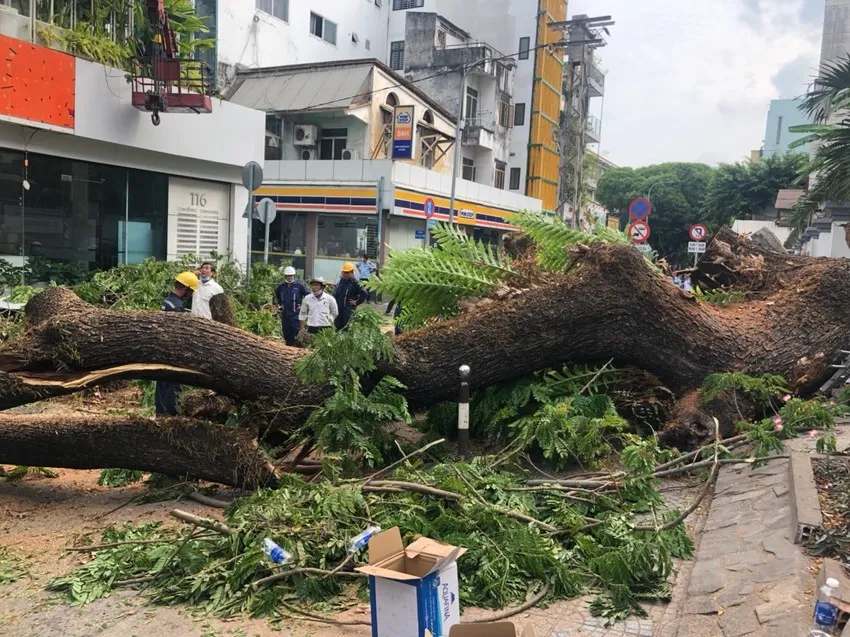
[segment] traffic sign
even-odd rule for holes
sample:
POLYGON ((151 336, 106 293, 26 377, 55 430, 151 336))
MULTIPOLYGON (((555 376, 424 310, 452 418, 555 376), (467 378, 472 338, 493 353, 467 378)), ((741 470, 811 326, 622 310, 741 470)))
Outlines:
POLYGON ((631 223, 628 229, 628 233, 633 243, 645 243, 648 239, 650 237, 651 231, 648 223, 641 221, 636 221, 631 223))
POLYGON ((438 223, 437 220, 432 218, 427 221, 427 226, 428 228, 432 228, 436 227, 438 223))
POLYGON ((243 168, 242 181, 245 188, 252 192, 263 184, 263 168, 255 161, 249 161, 243 168))
POLYGON ((651 202, 646 198, 640 197, 631 201, 628 209, 630 217, 637 220, 644 220, 652 213, 652 207, 651 202))
POLYGON ((701 254, 706 252, 707 243, 703 242, 697 242, 693 241, 688 243, 688 252, 695 254, 701 254))
POLYGON ((704 241, 708 234, 708 228, 703 224, 695 224, 690 227, 689 234, 690 238, 695 242, 700 242, 704 241))
POLYGON ((647 254, 651 254, 653 251, 652 247, 648 244, 636 244, 635 247, 642 253, 646 255, 647 254))
POLYGON ((434 214, 436 208, 435 203, 433 199, 429 197, 425 200, 424 204, 424 208, 425 214, 426 219, 430 219, 434 214))
POLYGON ((271 224, 275 220, 277 213, 275 202, 269 198, 264 198, 258 203, 257 212, 257 216, 260 221, 267 225, 271 224))

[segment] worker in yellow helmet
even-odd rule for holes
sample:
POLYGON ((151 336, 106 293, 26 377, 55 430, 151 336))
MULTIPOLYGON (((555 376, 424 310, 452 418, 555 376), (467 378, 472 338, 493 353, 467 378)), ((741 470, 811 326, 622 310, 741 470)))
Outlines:
POLYGON ((353 310, 358 306, 366 301, 367 297, 367 293, 360 285, 355 276, 355 265, 351 262, 345 262, 342 267, 341 276, 334 289, 334 297, 337 303, 339 313, 335 321, 336 330, 341 330, 347 326, 350 320, 353 310))
MULTIPOLYGON (((161 306, 162 310, 168 312, 186 312, 185 304, 198 289, 199 285, 199 279, 193 272, 185 271, 177 275, 173 283, 173 290, 164 300, 161 306)), ((157 416, 176 416, 178 412, 177 397, 181 389, 181 384, 168 381, 157 381, 155 392, 155 410, 157 416)))

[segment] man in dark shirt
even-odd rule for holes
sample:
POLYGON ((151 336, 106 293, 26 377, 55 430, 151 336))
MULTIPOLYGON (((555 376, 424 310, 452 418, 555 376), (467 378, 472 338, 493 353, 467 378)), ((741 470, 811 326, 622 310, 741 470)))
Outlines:
MULTIPOLYGON (((191 298, 193 292, 197 290, 199 285, 199 278, 193 272, 182 272, 175 277, 173 290, 163 301, 161 309, 167 312, 186 312, 185 303, 191 298)), ((155 392, 155 412, 157 416, 176 416, 178 412, 177 397, 181 389, 181 384, 169 381, 157 381, 155 392)))
POLYGON ((366 301, 367 297, 367 293, 359 284, 354 275, 355 267, 353 263, 347 262, 342 265, 341 277, 334 289, 334 297, 337 303, 339 313, 335 321, 335 326, 337 330, 341 330, 347 326, 351 318, 352 313, 355 308, 366 301))
POLYGON ((276 288, 275 295, 275 303, 278 307, 281 315, 283 337, 287 346, 296 346, 296 337, 300 328, 299 315, 303 299, 311 293, 304 283, 296 278, 296 270, 291 266, 284 269, 285 281, 276 288))

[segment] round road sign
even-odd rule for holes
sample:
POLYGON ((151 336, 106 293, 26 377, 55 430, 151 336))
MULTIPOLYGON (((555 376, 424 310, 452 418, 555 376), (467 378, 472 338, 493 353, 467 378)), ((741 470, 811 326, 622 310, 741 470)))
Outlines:
POLYGON ((277 213, 275 202, 269 198, 264 198, 258 203, 257 212, 258 219, 266 225, 270 224, 275 220, 277 213))
POLYGON ((649 225, 645 222, 641 221, 635 221, 629 225, 628 234, 633 243, 645 243, 650 236, 651 232, 649 225))
POLYGON ((702 224, 695 224, 691 226, 689 231, 689 235, 692 241, 701 242, 705 240, 707 236, 708 232, 707 227, 702 224))
POLYGON ((631 201, 628 210, 631 217, 638 220, 644 220, 651 214, 652 208, 651 202, 646 198, 640 197, 631 201))
POLYGON ((429 197, 425 200, 424 205, 424 210, 426 219, 430 219, 434 215, 435 209, 435 203, 433 199, 429 197))

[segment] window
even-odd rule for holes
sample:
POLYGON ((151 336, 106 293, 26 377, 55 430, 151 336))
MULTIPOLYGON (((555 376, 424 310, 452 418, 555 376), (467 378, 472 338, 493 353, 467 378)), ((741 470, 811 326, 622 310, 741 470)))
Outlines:
POLYGON ((522 37, 519 42, 519 46, 518 59, 523 60, 529 59, 530 45, 530 37, 522 37))
POLYGON ((391 43, 390 58, 390 69, 399 71, 404 69, 404 63, 405 41, 395 41, 391 43))
POLYGON ((373 260, 377 255, 379 245, 377 229, 378 222, 376 216, 352 216, 347 215, 318 215, 316 219, 316 255, 313 261, 313 276, 323 276, 326 280, 334 282, 339 278, 341 268, 344 262, 352 260, 365 252, 373 260))
POLYGON ((469 181, 475 181, 476 171, 473 160, 466 158, 462 158, 462 179, 469 181))
POLYGON ((525 103, 517 103, 514 107, 514 126, 523 126, 525 122, 525 103))
POLYGON ((265 160, 282 160, 282 117, 275 115, 269 113, 266 117, 265 150, 265 160))
POLYGON ((432 169, 434 164, 435 156, 435 147, 433 144, 433 138, 430 138, 423 135, 420 144, 421 149, 420 154, 420 165, 428 169, 432 169))
POLYGON ((465 119, 468 120, 475 120, 478 116, 478 100, 479 94, 477 90, 467 86, 466 91, 466 96, 465 119))
POLYGON ((393 0, 393 10, 404 10, 416 8, 420 8, 424 6, 424 0, 393 0))
POLYGON ((423 114, 423 121, 429 124, 433 125, 434 123, 434 117, 432 111, 428 110, 426 110, 423 114))
POLYGON ((518 168, 510 168, 510 184, 509 186, 510 190, 520 190, 521 173, 521 169, 517 167, 518 168))
POLYGON ((260 10, 284 21, 288 21, 289 0, 255 0, 255 7, 260 10))
POLYGON ((324 39, 328 43, 336 45, 337 41, 337 24, 315 13, 310 13, 310 32, 317 37, 324 39))
POLYGON ((346 149, 347 139, 347 129, 342 128, 338 129, 322 129, 320 134, 319 149, 319 159, 324 160, 338 160, 342 159, 342 151, 346 149))
MULTIPOLYGON (((298 212, 289 214, 278 214, 269 228, 269 262, 278 265, 283 261, 290 262, 295 268, 304 271, 306 263, 306 237, 307 215, 298 212)), ((252 250, 255 262, 262 259, 265 245, 265 225, 255 220, 252 226, 252 250)), ((259 201, 263 197, 257 196, 255 201, 259 201)))
POLYGON ((390 92, 387 96, 386 100, 386 104, 391 107, 396 107, 399 103, 399 101, 395 93, 390 92))
POLYGON ((776 135, 776 143, 777 145, 781 143, 782 130, 783 118, 781 115, 778 119, 776 135))
POLYGON ((509 102, 500 100, 498 104, 499 121, 499 125, 506 128, 510 128, 513 124, 513 120, 511 112, 511 106, 509 102))
POLYGON ((495 164, 494 187, 498 189, 505 189, 505 176, 506 164, 502 162, 496 161, 495 164))
POLYGON ((370 50, 371 46, 370 41, 369 39, 366 39, 364 45, 366 50, 370 50))

